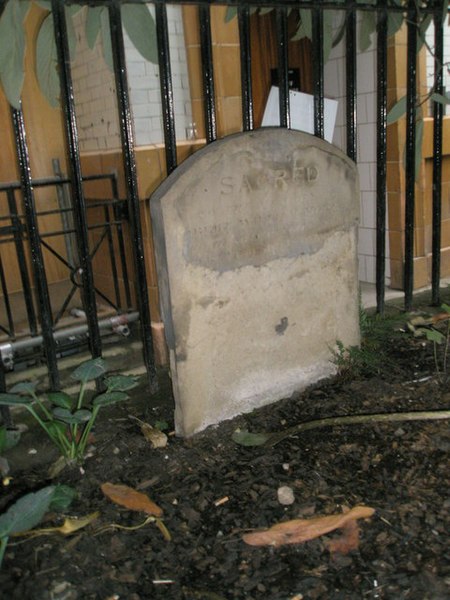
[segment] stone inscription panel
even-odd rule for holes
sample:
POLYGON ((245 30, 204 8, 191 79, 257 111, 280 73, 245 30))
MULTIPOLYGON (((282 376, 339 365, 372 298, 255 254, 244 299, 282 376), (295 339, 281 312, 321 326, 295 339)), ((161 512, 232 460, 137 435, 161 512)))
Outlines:
POLYGON ((283 397, 331 373, 330 350, 338 338, 346 345, 359 343, 356 244, 359 197, 356 167, 346 156, 327 143, 302 132, 268 128, 226 138, 208 146, 183 163, 156 192, 151 200, 151 208, 162 313, 169 350, 176 407, 175 417, 178 434, 190 435, 211 424, 283 397))
MULTIPOLYGON (((330 230, 342 226, 356 216, 347 201, 347 206, 341 204, 330 207, 329 203, 317 203, 316 198, 323 193, 329 193, 328 180, 334 170, 342 169, 342 162, 328 155, 325 166, 314 145, 287 153, 282 161, 271 158, 261 158, 261 150, 243 150, 227 158, 227 167, 232 174, 224 175, 222 160, 210 165, 202 186, 196 190, 196 210, 192 210, 188 196, 178 204, 178 215, 185 225, 184 241, 184 255, 187 262, 204 266, 220 271, 233 269, 247 265, 259 266, 273 259, 314 253, 320 248, 330 230)), ((347 189, 354 185, 354 175, 349 168, 347 189)))

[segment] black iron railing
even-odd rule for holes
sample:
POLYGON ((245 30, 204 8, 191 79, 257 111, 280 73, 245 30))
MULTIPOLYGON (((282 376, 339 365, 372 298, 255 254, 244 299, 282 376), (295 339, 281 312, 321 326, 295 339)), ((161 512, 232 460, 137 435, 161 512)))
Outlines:
MULTIPOLYGON (((324 10, 345 11, 346 121, 346 146, 348 157, 357 160, 357 117, 356 21, 358 12, 373 11, 376 16, 377 67, 377 101, 376 251, 376 286, 377 308, 380 313, 384 311, 385 293, 387 110, 387 16, 389 12, 407 13, 408 41, 406 191, 404 267, 405 308, 411 308, 414 271, 414 246, 416 79, 416 22, 419 10, 432 14, 435 28, 435 65, 443 63, 443 2, 403 3, 379 0, 375 2, 283 0, 171 0, 154 0, 167 174, 177 168, 177 143, 175 131, 174 103, 166 7, 170 5, 192 4, 198 6, 206 142, 211 143, 218 138, 210 11, 212 6, 225 5, 236 7, 240 42, 242 131, 250 131, 254 126, 252 79, 252 64, 259 58, 251 55, 250 32, 250 14, 253 7, 275 8, 278 52, 279 109, 281 128, 290 126, 287 12, 289 8, 312 10, 312 77, 314 101, 314 134, 321 138, 324 134, 324 85, 323 20, 324 10)), ((9 208, 10 243, 15 244, 26 303, 30 336, 42 335, 52 388, 58 387, 57 345, 55 341, 55 327, 44 264, 45 235, 40 234, 34 192, 35 187, 46 184, 32 179, 23 111, 12 109, 12 118, 15 134, 24 213, 20 214, 15 198, 16 184, 2 186, 9 208), (31 249, 32 274, 25 269, 24 239, 31 249), (31 302, 33 280, 39 308, 37 314, 31 302)), ((102 347, 96 299, 101 293, 94 284, 92 261, 95 250, 89 247, 88 208, 82 184, 88 179, 82 175, 64 6, 72 4, 93 5, 89 0, 51 0, 61 88, 61 103, 64 117, 69 176, 50 185, 69 183, 79 266, 80 286, 87 323, 89 346, 92 356, 101 356, 102 347)), ((99 0, 94 4, 108 6, 126 190, 126 201, 132 250, 137 314, 139 318, 144 357, 152 389, 156 386, 148 292, 146 279, 133 132, 121 16, 121 6, 126 3, 144 3, 144 0, 99 0)), ((435 101, 434 110, 432 288, 433 302, 439 304, 441 228, 441 196, 443 105, 435 101)), ((117 188, 110 203, 105 203, 105 235, 111 248, 112 227, 121 232, 122 222, 117 216, 117 188), (116 209, 115 216, 111 217, 108 206, 116 209)), ((15 334, 11 304, 3 292, 8 334, 13 338, 15 334)), ((443 94, 442 71, 437 67, 435 93, 443 94)), ((5 266, 0 259, 0 285, 6 290, 5 266)), ((123 278, 128 282, 127 266, 122 259, 123 278)), ((125 256, 123 236, 119 237, 120 253, 125 256)), ((131 306, 129 286, 126 292, 126 307, 131 306)), ((4 375, 0 367, 0 390, 4 385, 4 375)), ((118 285, 116 285, 116 306, 120 308, 118 285)))

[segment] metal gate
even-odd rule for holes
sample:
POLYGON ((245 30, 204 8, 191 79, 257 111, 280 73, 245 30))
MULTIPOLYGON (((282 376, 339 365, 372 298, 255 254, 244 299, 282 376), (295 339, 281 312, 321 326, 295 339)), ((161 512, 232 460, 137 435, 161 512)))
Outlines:
MULTIPOLYGON (((84 188, 87 178, 82 175, 66 21, 64 7, 74 4, 93 5, 89 0, 51 0, 69 169, 67 176, 58 175, 44 180, 34 180, 31 172, 24 118, 21 110, 11 109, 11 115, 15 134, 20 181, 0 185, 0 202, 7 202, 9 213, 0 220, 0 251, 7 244, 14 245, 22 281, 28 332, 20 340, 4 275, 6 266, 0 262, 0 276, 6 320, 0 331, 9 339, 1 345, 0 388, 4 387, 4 370, 19 350, 34 353, 42 344, 52 389, 59 386, 58 357, 66 351, 68 335, 58 325, 74 294, 78 292, 85 321, 80 331, 93 357, 102 355, 101 331, 106 325, 97 309, 100 299, 118 315, 124 314, 139 321, 144 359, 152 390, 156 384, 148 295, 143 250, 132 120, 126 68, 121 9, 124 3, 118 0, 100 0, 94 4, 108 8, 127 198, 118 199, 116 179, 110 175, 111 198, 107 201, 87 203, 84 188), (48 238, 63 235, 67 257, 57 256, 68 270, 71 287, 57 310, 52 307, 45 267, 45 252, 54 253, 48 238), (120 249, 119 258, 110 261, 126 284, 121 294, 118 284, 113 297, 106 297, 94 281, 92 261, 101 244, 106 244, 112 253, 114 235, 120 249), (35 189, 48 185, 58 194, 61 230, 40 235, 39 222, 43 215, 36 204, 35 189), (90 244, 89 212, 94 207, 104 211, 104 223, 94 225, 102 230, 101 241, 96 248, 90 244), (128 228, 133 263, 127 266, 122 229, 128 228), (128 281, 130 268, 134 271, 136 287, 131 291, 128 281), (25 244, 29 246, 30 258, 26 258, 25 244)), ((235 7, 239 26, 242 110, 242 132, 254 129, 251 69, 258 57, 250 54, 250 16, 256 7, 275 10, 278 57, 279 114, 281 127, 290 127, 289 73, 287 17, 289 9, 309 9, 312 22, 312 60, 314 108, 314 135, 324 136, 324 11, 332 9, 345 12, 346 92, 345 106, 347 155, 355 161, 357 157, 357 93, 356 28, 357 14, 372 12, 376 23, 377 58, 376 63, 378 86, 376 111, 377 121, 376 217, 377 221, 376 260, 377 310, 383 313, 385 293, 387 76, 388 14, 405 15, 407 25, 406 162, 404 268, 405 308, 412 306, 414 245, 416 78, 417 26, 419 17, 425 13, 431 15, 435 28, 435 92, 442 96, 444 91, 442 78, 444 9, 447 5, 441 1, 385 0, 362 2, 333 0, 312 2, 305 0, 191 0, 154 0, 167 175, 177 167, 177 147, 166 5, 194 4, 198 6, 206 143, 213 143, 217 137, 217 117, 210 12, 212 6, 221 4, 235 7)), ((432 290, 434 303, 439 303, 441 224, 442 137, 443 105, 438 100, 434 103, 433 220, 432 290)), ((138 0, 126 0, 126 3, 143 3, 138 0)))

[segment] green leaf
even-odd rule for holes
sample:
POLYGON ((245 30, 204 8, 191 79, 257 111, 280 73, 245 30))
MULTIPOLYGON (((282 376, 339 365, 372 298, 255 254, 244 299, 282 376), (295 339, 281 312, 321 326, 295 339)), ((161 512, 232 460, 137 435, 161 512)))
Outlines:
POLYGON ((377 23, 376 11, 363 11, 361 19, 360 28, 359 43, 361 52, 368 50, 371 45, 371 35, 375 32, 377 23))
POLYGON ((101 19, 102 11, 106 11, 105 7, 92 7, 91 5, 88 9, 86 21, 85 32, 87 42, 90 49, 94 48, 96 42, 101 29, 101 19))
POLYGON ((243 430, 244 431, 235 431, 232 436, 232 440, 236 443, 240 445, 248 447, 255 446, 259 446, 265 444, 270 437, 270 434, 260 433, 251 433, 247 431, 243 430))
POLYGON ((37 4, 42 8, 48 11, 51 11, 51 0, 35 0, 36 4, 37 4))
POLYGON ((77 491, 73 488, 69 486, 65 485, 57 485, 55 489, 49 505, 49 510, 56 511, 61 511, 66 510, 77 496, 77 491))
POLYGON ((403 116, 406 112, 406 96, 401 97, 389 111, 387 115, 387 126, 395 122, 403 116))
POLYGON ((20 100, 24 79, 24 58, 26 42, 24 27, 24 22, 31 3, 27 0, 19 2, 11 0, 6 5, 0 19, 0 80, 4 91, 9 103, 16 109, 20 109, 20 100))
POLYGON ((56 438, 57 438, 59 433, 60 434, 65 435, 67 430, 67 426, 65 423, 58 421, 54 420, 46 423, 46 426, 50 433, 50 435, 52 435, 56 438))
POLYGON ((443 95, 437 93, 433 93, 430 97, 431 100, 433 101, 441 104, 446 105, 450 104, 450 98, 447 97, 443 95))
POLYGON ((325 64, 329 57, 332 48, 333 42, 333 11, 325 10, 323 14, 323 60, 325 64))
POLYGON ((101 30, 102 40, 103 54, 105 62, 109 69, 113 72, 113 56, 112 51, 110 30, 109 23, 109 17, 107 9, 103 9, 100 16, 101 22, 101 30))
POLYGON ((430 341, 440 344, 444 342, 446 338, 445 337, 442 333, 434 329, 426 329, 425 332, 426 338, 430 341))
POLYGON ((432 20, 433 16, 430 14, 424 17, 420 23, 418 28, 417 35, 417 54, 421 50, 426 40, 426 33, 432 20))
POLYGON ((147 60, 155 64, 158 64, 158 54, 156 36, 156 28, 154 20, 147 6, 143 4, 122 4, 122 18, 123 26, 133 44, 140 54, 147 60))
POLYGON ((48 486, 37 492, 27 494, 18 500, 4 513, 0 517, 0 537, 3 537, 22 532, 27 531, 38 525, 48 510, 55 488, 54 486, 48 486))
POLYGON ((117 402, 126 400, 130 397, 127 394, 121 391, 114 391, 112 392, 108 392, 101 394, 94 399, 93 404, 94 407, 101 407, 111 405, 117 402))
POLYGON ((164 431, 168 429, 169 429, 169 424, 164 420, 156 420, 154 424, 154 428, 159 430, 160 431, 164 431))
POLYGON ((107 377, 105 380, 108 392, 115 391, 126 391, 135 388, 138 384, 138 378, 134 376, 122 375, 117 375, 115 376, 107 377))
POLYGON ((415 176, 417 181, 420 175, 420 167, 422 159, 422 146, 423 142, 424 122, 422 118, 416 121, 415 149, 415 176))
POLYGON ((21 435, 19 430, 12 429, 8 429, 4 426, 0 426, 0 456, 5 451, 15 446, 19 442, 21 435))
POLYGON ((52 404, 59 407, 71 410, 73 403, 73 399, 66 393, 62 391, 57 391, 55 392, 51 392, 47 393, 47 397, 52 404))
POLYGON ((37 382, 23 381, 25 382, 20 382, 14 385, 10 390, 11 393, 15 394, 33 396, 37 387, 37 382))
POLYGON ((20 405, 24 406, 33 403, 33 398, 28 397, 24 397, 17 395, 9 393, 0 393, 0 406, 9 406, 20 405))
POLYGON ((40 89, 52 107, 57 107, 59 103, 60 85, 57 69, 57 52, 54 38, 53 19, 52 14, 50 13, 44 20, 39 31, 36 44, 36 73, 40 89))
POLYGON ((52 411, 53 416, 58 420, 62 422, 67 424, 74 425, 89 421, 91 416, 91 412, 85 409, 81 409, 72 414, 68 409, 57 407, 52 411))
POLYGON ((225 15, 225 23, 227 23, 231 21, 237 14, 237 7, 229 6, 228 6, 225 15))
POLYGON ((390 36, 394 35, 401 27, 403 23, 404 17, 403 13, 397 12, 388 12, 387 19, 387 35, 390 36))
POLYGON ((444 303, 441 306, 442 309, 446 312, 450 314, 450 306, 448 304, 444 303))
POLYGON ((71 378, 75 380, 80 382, 85 383, 89 381, 97 379, 107 371, 107 365, 104 359, 100 358, 91 359, 83 363, 71 374, 71 378))
POLYGON ((307 9, 299 9, 300 22, 296 32, 292 38, 292 41, 297 41, 305 37, 311 40, 312 38, 312 15, 311 10, 307 9))

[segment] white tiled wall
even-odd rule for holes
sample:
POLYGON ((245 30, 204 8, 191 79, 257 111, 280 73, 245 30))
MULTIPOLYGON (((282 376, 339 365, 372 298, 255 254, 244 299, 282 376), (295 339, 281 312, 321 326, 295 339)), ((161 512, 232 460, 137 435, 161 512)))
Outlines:
MULTIPOLYGON (((366 52, 357 54, 357 155, 361 194, 360 203, 360 219, 358 253, 359 259, 359 277, 361 281, 375 283, 376 231, 376 79, 376 46, 373 42, 372 45, 366 52)), ((339 106, 333 143, 346 152, 345 101, 345 40, 333 49, 324 69, 324 88, 325 96, 339 100, 339 106)), ((387 283, 389 283, 389 260, 386 264, 387 283)), ((335 30, 339 28, 341 17, 336 17, 335 30)))
MULTIPOLYGON (((92 51, 88 48, 84 33, 85 10, 76 14, 77 53, 72 70, 81 151, 110 150, 120 147, 120 138, 115 89, 114 76, 104 62, 100 39, 92 51)), ((137 51, 124 33, 130 100, 134 122, 135 142, 138 146, 164 142, 158 66, 146 61, 137 51)), ((176 130, 177 139, 186 139, 186 131, 192 121, 188 76, 181 10, 180 6, 169 5, 167 9, 176 130)))
MULTIPOLYGON (((434 25, 432 22, 427 30, 426 39, 429 49, 427 52, 426 66, 427 72, 427 86, 430 90, 434 83, 434 70, 435 68, 433 55, 434 45, 434 25)), ((450 27, 444 24, 444 64, 450 62, 450 27)), ((448 64, 444 66, 443 73, 443 81, 446 91, 450 93, 450 65, 448 64)), ((447 105, 444 109, 444 114, 450 115, 450 105, 447 105)))

